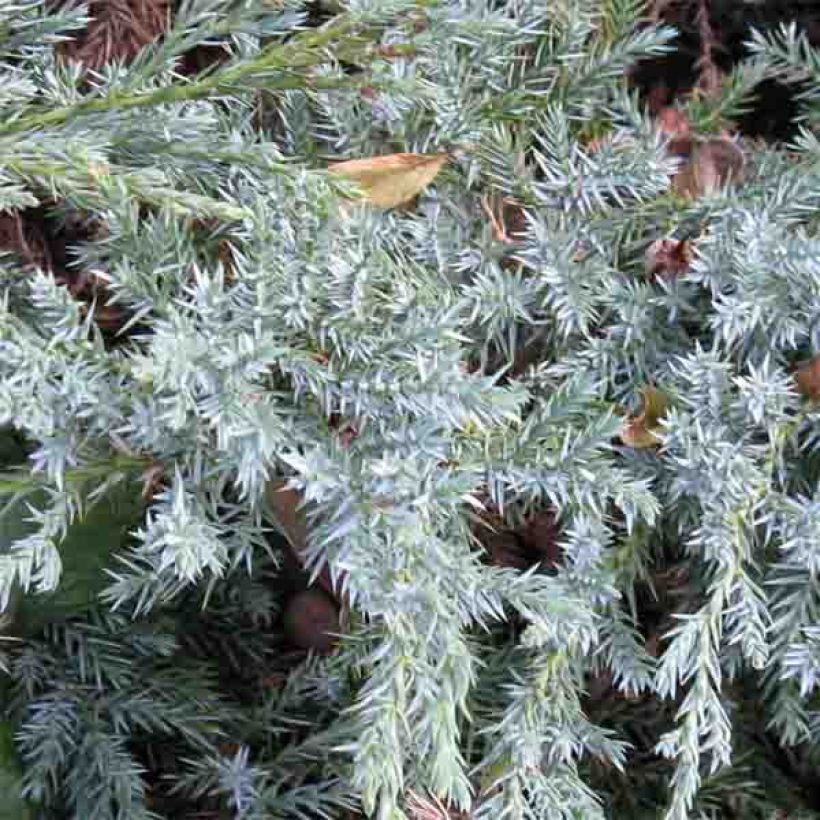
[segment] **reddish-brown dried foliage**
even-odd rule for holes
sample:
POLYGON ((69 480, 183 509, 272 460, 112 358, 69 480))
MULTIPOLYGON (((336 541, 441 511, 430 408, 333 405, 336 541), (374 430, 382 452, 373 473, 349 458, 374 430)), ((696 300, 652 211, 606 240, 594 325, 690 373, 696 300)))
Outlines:
POLYGON ((646 253, 645 260, 645 270, 648 277, 653 280, 657 278, 672 279, 685 273, 689 268, 693 259, 691 243, 686 240, 668 238, 657 240, 651 244, 646 253))
POLYGON ((90 21, 86 29, 72 40, 61 44, 59 51, 64 58, 84 64, 87 68, 97 69, 113 61, 130 61, 141 49, 161 36, 168 26, 170 12, 168 0, 92 0, 89 6, 90 21))

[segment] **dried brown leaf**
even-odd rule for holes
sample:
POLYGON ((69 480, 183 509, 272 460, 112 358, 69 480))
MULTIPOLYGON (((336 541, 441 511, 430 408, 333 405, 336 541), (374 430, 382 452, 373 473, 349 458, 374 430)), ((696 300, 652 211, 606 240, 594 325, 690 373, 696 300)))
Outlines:
POLYGON ((642 390, 642 410, 640 414, 627 420, 621 430, 620 436, 623 443, 635 449, 645 449, 658 446, 661 442, 658 434, 661 428, 660 423, 668 408, 668 401, 665 395, 651 384, 642 390))
POLYGON ((795 377, 798 391, 801 395, 810 400, 815 402, 820 401, 820 356, 816 356, 798 366, 795 377))
POLYGON ((408 203, 426 188, 435 178, 448 159, 448 155, 443 153, 430 155, 407 153, 395 154, 335 163, 329 166, 329 172, 354 182, 369 203, 381 208, 392 208, 408 203))
POLYGON ((648 277, 653 279, 657 277, 674 278, 686 272, 689 268, 693 259, 693 253, 690 241, 666 238, 654 241, 647 250, 645 258, 645 270, 648 277))

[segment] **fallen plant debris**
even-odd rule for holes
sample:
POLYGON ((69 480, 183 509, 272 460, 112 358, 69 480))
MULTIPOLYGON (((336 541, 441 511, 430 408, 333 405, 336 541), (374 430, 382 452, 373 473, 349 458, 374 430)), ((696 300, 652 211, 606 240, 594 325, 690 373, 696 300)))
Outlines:
POLYGON ((668 400, 662 391, 650 384, 641 390, 641 412, 636 416, 629 418, 622 428, 620 434, 621 440, 628 446, 634 449, 645 449, 660 446, 661 440, 659 433, 662 429, 662 421, 668 409, 668 400))
POLYGON ((0 4, 0 720, 0 818, 50 820, 313 818, 419 820, 806 818, 820 812, 816 793, 818 444, 820 251, 817 236, 820 57, 809 11, 798 12, 806 26, 753 30, 739 18, 763 20, 772 3, 569 1, 559 6, 523 2, 212 0, 90 3, 22 0, 0 4), (788 103, 773 113, 772 89, 785 91, 788 103))
POLYGON ((673 279, 686 273, 689 269, 694 257, 691 241, 667 238, 655 240, 647 249, 645 261, 645 272, 650 279, 663 278, 673 279))
POLYGON ((693 140, 688 158, 673 179, 673 187, 681 195, 690 198, 696 198, 706 194, 715 194, 729 184, 737 184, 743 181, 745 168, 745 158, 743 152, 731 139, 720 137, 693 140))
POLYGON ((126 62, 132 59, 146 46, 160 38, 168 27, 171 11, 168 0, 91 0, 88 6, 89 21, 85 30, 62 42, 57 50, 62 58, 82 64, 86 69, 97 70, 109 64, 126 62))
POLYGON ((801 395, 810 400, 815 402, 820 401, 820 356, 816 356, 811 359, 800 364, 797 368, 795 377, 797 388, 801 395))
POLYGON ((388 209, 404 205, 413 200, 433 181, 449 158, 447 154, 424 155, 408 153, 400 153, 369 158, 349 160, 331 164, 329 168, 330 173, 352 181, 362 192, 367 202, 378 207, 388 209))

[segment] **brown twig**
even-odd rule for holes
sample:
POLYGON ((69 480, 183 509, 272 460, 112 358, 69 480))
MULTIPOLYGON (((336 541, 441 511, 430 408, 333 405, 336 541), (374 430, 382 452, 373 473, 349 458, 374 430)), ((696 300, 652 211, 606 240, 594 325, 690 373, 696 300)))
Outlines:
POLYGON ((708 0, 698 0, 695 22, 698 29, 700 44, 700 54, 695 66, 698 72, 697 91, 707 97, 713 97, 718 91, 722 81, 723 74, 714 60, 714 50, 717 40, 711 22, 708 0))
POLYGON ((481 197, 481 206, 491 223, 495 240, 506 243, 510 241, 506 233, 503 223, 498 217, 487 195, 481 197))

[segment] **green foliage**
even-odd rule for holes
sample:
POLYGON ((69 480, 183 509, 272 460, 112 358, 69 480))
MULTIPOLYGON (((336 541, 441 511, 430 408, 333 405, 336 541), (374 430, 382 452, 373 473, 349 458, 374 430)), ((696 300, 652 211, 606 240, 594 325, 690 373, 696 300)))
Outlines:
MULTIPOLYGON (((170 30, 131 61, 90 74, 58 57, 53 43, 85 22, 63 4, 0 2, 0 211, 41 207, 55 223, 82 220, 65 276, 96 276, 95 301, 85 305, 51 273, 8 256, 0 268, 0 421, 19 436, 26 452, 8 453, 0 560, 5 718, 14 729, 24 794, 47 820, 135 820, 203 815, 241 818, 410 818, 413 794, 425 793, 475 818, 768 817, 783 809, 811 817, 810 773, 817 762, 820 668, 816 405, 796 391, 792 367, 820 353, 817 138, 811 120, 791 155, 777 148, 747 152, 744 176, 686 197, 671 181, 677 165, 624 79, 634 62, 671 49, 674 32, 646 24, 634 0, 351 2, 326 17, 298 2, 196 0, 180 3, 170 30), (294 657, 283 629, 294 556, 277 532, 268 494, 278 481, 298 490, 304 500, 306 570, 334 583, 344 634, 328 656, 294 657), (386 211, 349 201, 347 184, 326 172, 328 162, 398 152, 447 153, 450 161, 413 207, 386 211), (553 566, 525 571, 491 564, 475 521, 488 507, 512 527, 554 513, 561 536, 553 566), (631 450, 618 435, 649 384, 670 397, 655 449, 631 450), (682 272, 646 275, 646 251, 662 238, 692 244, 695 259, 682 272), (180 55, 216 41, 223 61, 193 76, 181 73, 180 55), (779 754, 798 788, 783 786, 772 762, 779 754), (123 317, 116 334, 104 327, 105 307, 123 317)), ((754 54, 715 98, 690 103, 692 126, 714 135, 743 107, 758 80, 772 73, 804 82, 809 111, 820 86, 820 58, 795 31, 753 41, 754 54)))
POLYGON ((22 775, 13 744, 13 731, 11 725, 8 721, 2 721, 0 725, 0 820, 30 820, 31 814, 22 797, 22 775))

